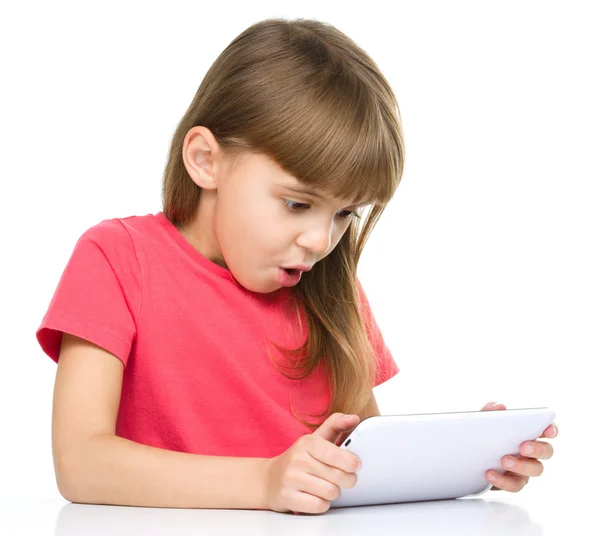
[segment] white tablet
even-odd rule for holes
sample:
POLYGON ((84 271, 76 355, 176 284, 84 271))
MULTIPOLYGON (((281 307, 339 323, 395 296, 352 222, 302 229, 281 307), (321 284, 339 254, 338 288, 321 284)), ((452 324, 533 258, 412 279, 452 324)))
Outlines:
POLYGON ((377 416, 369 417, 359 423, 340 447, 357 455, 362 460, 362 468, 357 473, 357 484, 351 489, 341 488, 341 495, 330 503, 331 508, 338 507, 448 499, 482 494, 493 486, 485 477, 485 472, 491 469, 504 474, 500 459, 509 454, 518 455, 521 443, 528 440, 536 440, 554 420, 555 412, 547 408, 523 408, 500 410, 377 416))

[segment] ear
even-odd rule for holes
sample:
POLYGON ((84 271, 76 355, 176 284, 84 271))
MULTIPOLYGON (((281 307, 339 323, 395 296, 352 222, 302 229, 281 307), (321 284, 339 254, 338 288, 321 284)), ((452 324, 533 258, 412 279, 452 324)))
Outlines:
POLYGON ((216 189, 218 184, 218 173, 223 164, 223 153, 217 141, 209 129, 202 126, 196 126, 189 130, 184 139, 182 150, 182 154, 183 162, 189 175, 193 182, 203 189, 216 189))

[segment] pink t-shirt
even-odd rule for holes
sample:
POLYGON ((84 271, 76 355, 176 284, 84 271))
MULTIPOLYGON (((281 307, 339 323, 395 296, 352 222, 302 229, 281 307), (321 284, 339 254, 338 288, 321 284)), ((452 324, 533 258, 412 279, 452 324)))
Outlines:
MULTIPOLYGON (((264 337, 287 347, 298 347, 304 341, 290 303, 291 289, 284 287, 268 294, 255 293, 244 288, 234 279, 230 271, 210 261, 194 248, 162 212, 104 220, 85 231, 77 242, 62 275, 36 336, 44 352, 58 363, 62 331, 88 340, 114 354, 124 365, 123 385, 116 426, 116 435, 150 446, 195 454, 247 457, 274 457, 287 449, 301 436, 312 431, 293 416, 290 402, 302 418, 314 422, 307 414, 325 410, 331 393, 321 366, 303 380, 286 379, 271 363, 265 347, 264 337)), ((361 311, 378 358, 376 386, 394 376, 399 370, 384 341, 359 282, 359 290, 363 299, 361 311)), ((279 362, 284 356, 270 344, 271 355, 279 362)))

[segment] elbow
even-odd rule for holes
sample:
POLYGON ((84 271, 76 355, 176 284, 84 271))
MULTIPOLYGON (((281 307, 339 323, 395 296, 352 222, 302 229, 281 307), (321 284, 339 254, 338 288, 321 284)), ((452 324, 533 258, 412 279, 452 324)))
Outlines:
POLYGON ((73 481, 72 477, 67 475, 65 470, 55 472, 57 488, 61 496, 67 501, 74 503, 81 502, 81 488, 77 483, 73 481))
POLYGON ((94 501, 90 499, 86 488, 81 479, 70 477, 65 477, 63 473, 56 476, 57 487, 60 494, 66 501, 73 503, 90 504, 94 504, 94 501))
POLYGON ((60 478, 57 477, 57 484, 58 490, 60 494, 66 501, 74 503, 80 502, 75 498, 75 495, 71 493, 71 488, 66 487, 64 483, 61 482, 60 478))
POLYGON ((66 500, 73 503, 81 503, 85 502, 85 497, 84 476, 81 467, 75 467, 72 459, 61 458, 55 461, 55 477, 58 490, 61 496, 66 500))

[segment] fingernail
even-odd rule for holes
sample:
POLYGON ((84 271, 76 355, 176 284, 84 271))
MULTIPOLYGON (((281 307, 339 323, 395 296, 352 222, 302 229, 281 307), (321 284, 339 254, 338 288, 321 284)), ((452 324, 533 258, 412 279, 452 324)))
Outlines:
POLYGON ((515 465, 515 461, 514 460, 510 458, 506 458, 504 461, 504 465, 509 468, 514 466, 515 465))
POLYGON ((556 436, 557 434, 557 428, 554 426, 552 426, 552 430, 553 434, 551 435, 556 436))
POLYGON ((495 475, 496 474, 490 473, 487 478, 489 482, 495 482, 497 479, 495 475))

